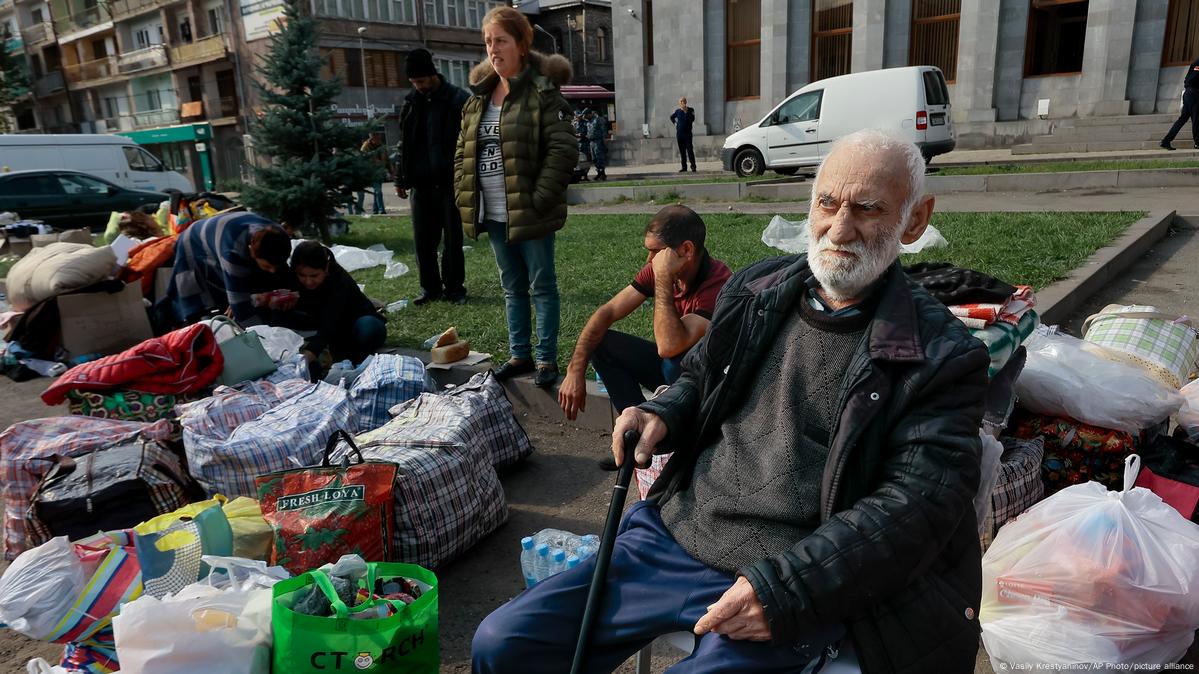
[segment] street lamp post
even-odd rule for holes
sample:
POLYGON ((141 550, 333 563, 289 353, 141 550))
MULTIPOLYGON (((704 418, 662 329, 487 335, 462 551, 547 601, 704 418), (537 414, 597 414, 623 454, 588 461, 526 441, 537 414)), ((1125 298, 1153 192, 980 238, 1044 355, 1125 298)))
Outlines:
POLYGON ((555 37, 541 26, 537 24, 533 24, 534 29, 544 34, 550 38, 552 42, 553 46, 554 53, 559 53, 558 45, 555 37))
POLYGON ((364 34, 367 30, 366 27, 358 27, 357 30, 359 36, 360 48, 361 68, 363 80, 364 108, 365 113, 368 119, 370 118, 368 88, 364 44, 364 34))

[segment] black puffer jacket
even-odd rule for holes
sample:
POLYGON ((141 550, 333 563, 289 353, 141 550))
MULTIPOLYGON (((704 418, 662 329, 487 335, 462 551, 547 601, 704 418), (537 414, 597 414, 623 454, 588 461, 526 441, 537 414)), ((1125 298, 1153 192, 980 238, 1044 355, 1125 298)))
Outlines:
MULTIPOLYGON (((897 262, 890 270, 866 340, 852 358, 840 395, 840 416, 833 433, 821 487, 821 527, 788 550, 739 570, 751 583, 766 610, 775 643, 794 644, 815 626, 846 624, 864 672, 941 673, 973 672, 980 628, 977 617, 981 594, 981 557, 972 500, 979 483, 979 433, 988 362, 987 350, 941 304, 908 281, 897 262)), ((661 416, 670 430, 661 450, 675 452, 649 496, 662 503, 689 486, 699 449, 712 443, 725 419, 756 381, 757 370, 786 317, 805 296, 806 256, 767 259, 736 274, 722 289, 707 336, 685 357, 682 377, 661 395, 640 407, 661 416)))

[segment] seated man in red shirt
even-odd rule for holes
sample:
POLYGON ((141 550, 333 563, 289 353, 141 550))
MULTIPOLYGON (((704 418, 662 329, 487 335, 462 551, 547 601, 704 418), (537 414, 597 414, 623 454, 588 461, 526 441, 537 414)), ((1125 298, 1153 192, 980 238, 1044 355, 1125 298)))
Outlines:
MULTIPOLYGON (((582 330, 559 392, 559 401, 568 419, 574 420, 584 408, 586 399, 585 374, 589 360, 607 388, 611 401, 617 412, 646 401, 641 388, 652 390, 677 379, 679 361, 706 332, 719 291, 732 274, 723 262, 710 256, 705 247, 706 230, 702 219, 691 209, 681 205, 671 205, 661 209, 645 228, 644 246, 648 251, 647 262, 631 283, 595 312, 582 330), (653 298, 654 342, 609 329, 644 303, 649 298, 653 298)), ((600 464, 614 471, 615 463, 608 455, 600 464)))

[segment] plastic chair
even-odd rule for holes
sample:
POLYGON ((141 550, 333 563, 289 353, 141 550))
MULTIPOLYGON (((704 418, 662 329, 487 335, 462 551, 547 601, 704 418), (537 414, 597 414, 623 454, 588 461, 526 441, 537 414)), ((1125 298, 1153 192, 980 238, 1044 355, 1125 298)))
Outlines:
MULTIPOLYGON (((826 662, 823 667, 819 670, 819 674, 860 674, 861 670, 851 641, 847 639, 842 642, 836 657, 826 662)), ((658 638, 689 654, 694 650, 695 637, 693 633, 683 631, 668 634, 658 638)), ((651 674, 651 661, 652 643, 637 653, 635 674, 651 674)), ((807 674, 810 670, 806 667, 803 674, 807 674)))

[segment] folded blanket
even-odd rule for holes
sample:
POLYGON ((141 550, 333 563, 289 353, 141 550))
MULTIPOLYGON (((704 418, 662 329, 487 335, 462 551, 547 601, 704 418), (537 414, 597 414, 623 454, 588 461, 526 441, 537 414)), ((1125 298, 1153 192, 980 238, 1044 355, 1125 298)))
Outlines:
POLYGON ((1016 351, 1037 326, 1039 319, 1035 311, 1031 310, 1026 310, 1016 325, 1002 321, 998 321, 982 329, 971 329, 971 334, 982 341, 987 347, 992 360, 989 370, 989 376, 994 377, 1007 363, 1016 351))

